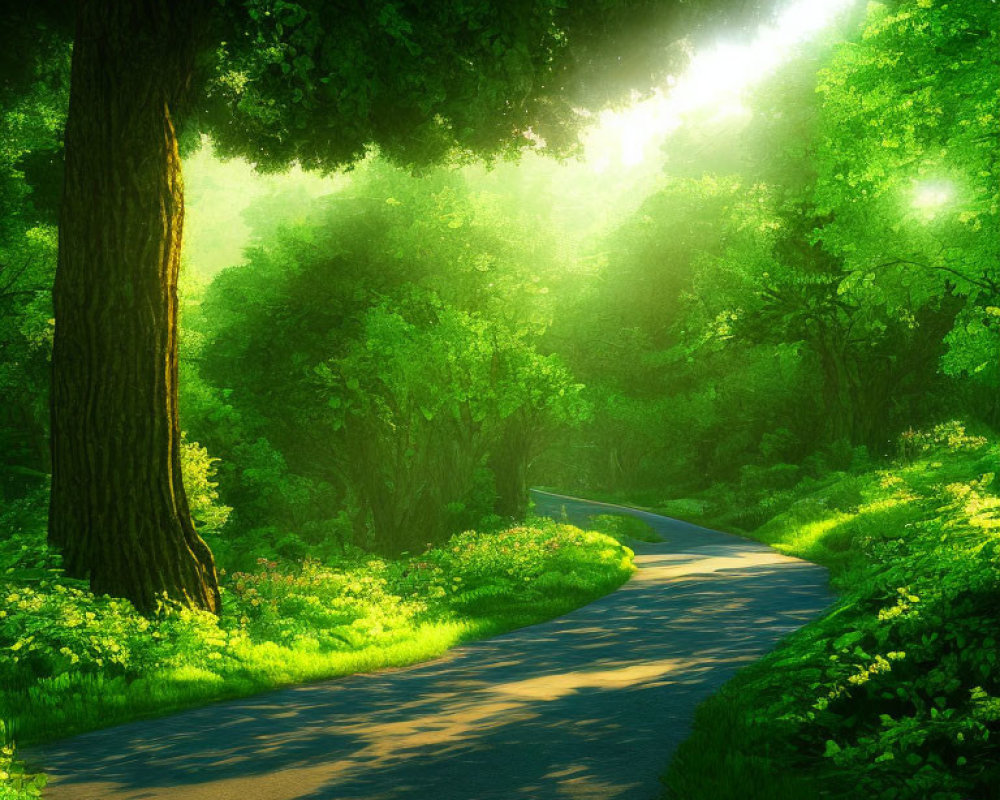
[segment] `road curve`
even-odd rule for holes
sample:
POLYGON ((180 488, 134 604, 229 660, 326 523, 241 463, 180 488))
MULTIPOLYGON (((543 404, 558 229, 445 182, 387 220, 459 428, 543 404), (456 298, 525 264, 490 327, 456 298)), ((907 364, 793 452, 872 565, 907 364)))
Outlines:
MULTIPOLYGON (((669 756, 688 731, 695 706, 745 664, 768 650, 783 636, 818 615, 832 600, 823 568, 781 555, 761 544, 640 511, 610 507, 647 520, 666 540, 656 544, 636 543, 638 573, 618 591, 558 619, 455 649, 432 663, 292 688, 85 734, 26 754, 50 774, 49 800, 443 800, 650 800, 659 794, 658 777, 669 756)), ((536 492, 538 512, 580 522, 593 513, 607 513, 609 506, 536 492)))

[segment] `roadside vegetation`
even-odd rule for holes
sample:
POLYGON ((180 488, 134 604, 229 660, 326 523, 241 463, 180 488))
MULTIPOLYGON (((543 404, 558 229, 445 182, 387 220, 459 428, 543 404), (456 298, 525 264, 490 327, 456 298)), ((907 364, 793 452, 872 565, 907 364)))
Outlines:
MULTIPOLYGON (((1000 547, 1000 442, 969 434, 958 423, 903 435, 898 459, 884 465, 810 477, 777 493, 759 483, 757 504, 767 503, 771 517, 747 533, 787 553, 828 566, 839 601, 830 613, 787 639, 775 652, 746 669, 698 709, 692 736, 682 745, 665 777, 667 796, 692 800, 797 800, 806 797, 958 800, 995 797, 1000 781, 1000 547)), ((723 528, 732 517, 722 488, 698 498, 723 528)))
MULTIPOLYGON (((613 513, 596 515, 594 533, 530 518, 527 487, 544 484, 580 497, 617 501, 755 538, 830 568, 840 604, 707 702, 667 777, 677 799, 868 797, 890 800, 996 800, 1000 776, 997 483, 1000 470, 1000 29, 995 1, 895 0, 847 5, 831 24, 778 50, 726 49, 719 74, 705 74, 714 34, 694 41, 690 67, 678 47, 674 89, 593 121, 577 159, 552 160, 514 96, 564 82, 535 74, 489 23, 447 4, 360 4, 353 33, 395 55, 368 68, 324 43, 314 3, 223 3, 250 27, 229 44, 257 42, 249 53, 215 47, 208 117, 178 121, 188 203, 177 329, 157 340, 178 348, 179 435, 157 436, 156 458, 129 446, 102 466, 118 481, 52 480, 50 401, 56 316, 52 302, 61 231, 72 28, 63 2, 19 4, 0 88, 0 788, 0 800, 37 796, 41 779, 25 775, 10 747, 275 686, 428 659, 454 644, 558 615, 620 585, 632 569, 628 542, 656 538, 640 520, 613 513), (179 551, 137 546, 141 563, 196 561, 195 577, 160 568, 175 593, 137 614, 149 587, 114 560, 129 524, 78 529, 74 506, 105 510, 120 498, 134 520, 175 493, 179 468, 194 528, 179 551), (468 96, 405 73, 411 56, 438 74, 442 47, 480 42, 520 89, 458 61, 468 96), (377 138, 364 115, 406 122, 364 93, 392 86, 429 126, 377 138), (133 491, 140 467, 169 458, 169 492, 133 491), (362 138, 337 155, 323 152, 335 131, 362 138), (106 567, 113 596, 91 592, 86 579, 106 567), (45 538, 50 485, 62 534, 45 538), (441 35, 439 12, 453 24, 470 36, 441 35), (310 123, 319 111, 337 111, 336 125, 310 123), (221 616, 190 608, 214 608, 217 566, 221 616), (502 112, 494 120, 478 103, 496 100, 502 112), (520 148, 519 159, 476 160, 520 148), (441 117, 440 101, 468 124, 441 117)), ((535 23, 553 37, 539 68, 574 51, 553 20, 564 12, 595 34, 657 3, 569 3, 553 0, 520 20, 503 3, 479 3, 538 47, 535 23)), ((134 443, 146 415, 100 409, 93 420, 57 431, 73 452, 97 452, 101 435, 134 443)), ((92 260, 77 266, 114 286, 62 309, 121 308, 100 320, 133 319, 132 287, 92 260)), ((139 340, 79 315, 76 336, 107 335, 117 359, 139 340)), ((586 35, 578 64, 610 64, 624 76, 649 72, 600 55, 586 35)), ((579 104, 541 98, 535 111, 572 116, 579 104)), ((89 408, 54 393, 66 420, 89 408)), ((108 367, 123 403, 139 397, 108 367)), ((588 92, 604 96, 602 79, 585 69, 588 92)), ((78 196, 77 213, 111 200, 78 196)), ((169 519, 188 517, 183 503, 169 502, 169 519)), ((76 351, 56 349, 57 374, 76 351)), ((572 149, 559 125, 552 149, 572 149)), ((819 1, 795 7, 811 21, 819 1)))
POLYGON ((626 544, 632 540, 642 542, 659 542, 663 539, 643 520, 631 515, 623 514, 608 513, 590 516, 590 527, 612 536, 621 543, 626 544))
MULTIPOLYGON (((63 576, 59 555, 46 544, 36 501, 29 499, 9 507, 1 521, 14 533, 0 543, 0 568, 4 575, 0 601, 0 645, 8 655, 0 664, 0 715, 7 735, 24 745, 216 700, 251 694, 273 687, 410 664, 439 655, 452 646, 558 616, 616 588, 632 574, 632 553, 611 537, 544 519, 489 533, 465 532, 421 553, 388 560, 353 551, 331 565, 309 558, 296 562, 262 559, 251 569, 223 575, 224 611, 220 618, 165 600, 156 615, 140 616, 127 601, 92 595, 85 583, 63 576)), ((5 750, 4 785, 30 797, 35 784, 19 775, 5 750)))

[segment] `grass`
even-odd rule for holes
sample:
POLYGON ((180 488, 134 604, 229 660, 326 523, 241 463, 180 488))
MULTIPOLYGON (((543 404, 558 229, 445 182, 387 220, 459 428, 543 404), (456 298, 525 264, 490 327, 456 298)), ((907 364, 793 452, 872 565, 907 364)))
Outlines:
MULTIPOLYGON (((421 555, 393 561, 364 556, 334 566, 312 561, 285 563, 261 559, 255 571, 224 575, 222 618, 166 604, 150 619, 137 614, 127 601, 94 596, 82 583, 63 577, 58 555, 45 545, 35 503, 9 509, 3 522, 9 535, 0 541, 0 566, 5 572, 0 592, 0 645, 8 655, 0 664, 0 716, 3 739, 24 745, 223 699, 249 695, 276 687, 415 663, 440 655, 452 646, 558 616, 616 588, 633 572, 632 552, 610 536, 544 520, 492 534, 463 533, 421 555)), ((0 761, 0 800, 36 797, 40 788, 6 749, 0 761)))
POLYGON ((827 566, 841 599, 830 613, 785 640, 775 652, 745 669, 697 710, 692 736, 680 746, 664 778, 668 797, 691 800, 802 800, 806 798, 884 798, 888 800, 983 800, 1000 797, 1000 569, 1000 503, 996 473, 1000 463, 1000 448, 951 424, 921 435, 909 459, 884 468, 808 481, 784 492, 774 515, 750 533, 780 550, 827 566))
POLYGON ((613 537, 622 544, 627 544, 631 541, 650 542, 661 542, 662 538, 648 523, 634 516, 627 514, 606 513, 590 516, 590 526, 594 529, 613 537))

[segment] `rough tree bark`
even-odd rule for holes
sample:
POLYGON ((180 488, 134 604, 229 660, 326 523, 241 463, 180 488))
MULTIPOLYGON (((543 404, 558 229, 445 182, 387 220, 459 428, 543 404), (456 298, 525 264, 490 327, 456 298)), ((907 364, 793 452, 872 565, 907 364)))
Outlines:
POLYGON ((493 510, 500 516, 520 521, 526 517, 529 497, 527 476, 532 447, 532 434, 534 427, 524 414, 518 414, 507 422, 500 441, 491 457, 490 463, 494 473, 497 495, 493 510))
POLYGON ((221 604, 212 553, 193 527, 181 478, 177 390, 177 285, 183 217, 183 193, 174 118, 191 84, 199 27, 197 0, 82 0, 78 5, 69 112, 65 137, 65 180, 60 220, 59 259, 54 291, 56 329, 53 356, 52 411, 52 486, 49 537, 63 552, 68 573, 89 578, 93 591, 127 597, 141 610, 152 610, 163 593, 190 606, 218 612, 221 604))

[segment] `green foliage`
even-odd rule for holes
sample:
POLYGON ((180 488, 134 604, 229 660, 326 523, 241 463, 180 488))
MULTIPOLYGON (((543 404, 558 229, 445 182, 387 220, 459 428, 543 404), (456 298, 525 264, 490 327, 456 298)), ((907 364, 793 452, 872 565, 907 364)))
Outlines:
POLYGON ((0 91, 0 396, 0 498, 17 497, 37 487, 44 478, 48 456, 43 437, 47 428, 49 359, 53 327, 50 291, 56 262, 55 206, 51 184, 58 185, 62 126, 67 102, 68 48, 55 46, 47 31, 42 31, 37 51, 16 66, 25 85, 14 96, 0 91))
POLYGON ((840 285, 840 296, 851 299, 861 296, 884 317, 910 322, 913 307, 949 303, 962 309, 951 317, 944 366, 949 375, 965 375, 977 392, 970 397, 996 422, 998 327, 994 309, 1000 297, 1000 236, 1000 172, 994 151, 1000 123, 996 110, 1000 59, 995 7, 972 0, 944 3, 933 0, 910 0, 902 3, 872 6, 861 40, 839 46, 829 67, 821 73, 823 136, 817 158, 819 169, 815 192, 818 212, 831 218, 816 234, 825 249, 843 260, 850 277, 840 285))
POLYGON ((506 229, 515 213, 486 192, 473 191, 459 173, 443 170, 416 179, 373 158, 360 168, 348 186, 299 225, 268 236, 248 255, 249 265, 221 273, 185 318, 185 354, 190 364, 183 396, 185 426, 219 458, 218 479, 221 499, 234 509, 220 553, 220 563, 245 570, 260 556, 332 558, 352 544, 391 554, 420 548, 495 513, 522 518, 527 492, 527 465, 536 452, 543 432, 573 423, 586 415, 579 388, 557 356, 542 354, 537 343, 552 314, 548 283, 559 280, 546 234, 523 238, 506 229))
MULTIPOLYGON (((998 423, 998 276, 1000 174, 996 165, 998 66, 995 9, 990 3, 910 0, 859 10, 850 26, 805 49, 743 101, 753 114, 726 125, 705 117, 682 127, 667 140, 664 176, 633 217, 593 246, 594 278, 579 288, 552 334, 594 403, 593 422, 568 440, 580 457, 552 465, 549 481, 567 488, 649 493, 668 485, 675 494, 695 494, 717 481, 734 482, 738 468, 798 464, 815 476, 852 467, 856 447, 865 447, 869 458, 890 457, 899 431, 956 413, 998 423)), ((774 513, 779 497, 737 521, 751 528, 774 513)))
POLYGON ((413 3, 374 4, 347 14, 324 3, 255 1, 223 4, 233 33, 216 49, 216 62, 206 93, 213 104, 216 141, 221 152, 258 158, 263 149, 270 161, 285 165, 294 158, 308 166, 335 167, 355 161, 373 141, 404 159, 425 161, 458 149, 481 151, 516 147, 518 134, 532 124, 557 125, 570 115, 563 103, 547 109, 539 93, 566 41, 557 19, 560 3, 529 2, 510 14, 495 3, 443 3, 429 9, 413 3))
POLYGON ((907 430, 900 435, 899 444, 900 455, 905 460, 924 455, 935 450, 944 449, 951 452, 976 452, 987 444, 988 440, 982 436, 968 435, 965 424, 955 421, 951 421, 936 426, 926 431, 907 430))
POLYGON ((643 2, 612 0, 582 4, 545 0, 436 2, 433 6, 409 0, 352 7, 350 13, 320 0, 228 0, 216 4, 212 29, 222 36, 206 55, 199 125, 212 130, 219 153, 243 156, 272 170, 296 161, 309 168, 331 169, 356 161, 373 144, 398 161, 413 164, 449 156, 467 160, 474 155, 510 155, 529 146, 528 130, 539 136, 550 154, 572 151, 582 108, 600 108, 649 88, 672 68, 671 59, 664 57, 664 44, 710 19, 744 23, 725 1, 709 0, 688 4, 683 15, 643 2))
POLYGON ((689 498, 678 498, 657 504, 656 512, 664 516, 694 522, 702 519, 706 512, 706 504, 701 500, 689 498))
MULTIPOLYGON (((0 523, 7 533, 0 541, 0 647, 6 655, 0 663, 0 715, 10 735, 23 743, 284 684, 426 659, 454 644, 552 617, 615 588, 632 573, 632 552, 606 536, 547 521, 490 533, 466 532, 423 554, 392 561, 355 552, 335 563, 262 559, 253 570, 223 576, 223 612, 220 618, 166 601, 150 617, 139 616, 127 601, 95 596, 81 582, 63 577, 59 556, 45 544, 38 496, 4 510, 0 523)), ((12 791, 17 782, 0 780, 0 787, 12 791)))
MULTIPOLYGON (((46 413, 61 130, 68 96, 68 34, 45 22, 36 54, 15 64, 0 89, 0 569, 0 718, 11 723, 0 738, 36 739, 271 686, 426 658, 459 641, 551 616, 614 586, 628 575, 629 552, 606 537, 544 522, 518 526, 530 480, 642 498, 668 516, 747 531, 780 549, 830 566, 843 597, 838 607, 705 705, 670 777, 681 798, 809 798, 824 792, 901 799, 984 797, 997 783, 998 694, 996 445, 959 424, 927 425, 956 414, 993 426, 1000 422, 997 44, 996 5, 978 0, 898 0, 857 11, 860 29, 832 34, 747 95, 744 123, 690 120, 668 140, 664 175, 594 177, 529 158, 521 171, 505 164, 404 172, 390 164, 511 154, 543 136, 550 151, 570 151, 573 104, 598 105, 650 76, 649 53, 665 70, 662 3, 372 3, 347 16, 328 3, 251 0, 213 5, 226 40, 203 61, 203 95, 187 119, 186 141, 211 128, 218 153, 247 155, 264 171, 298 160, 307 168, 358 162, 322 196, 295 186, 260 197, 243 214, 252 234, 243 262, 182 293, 183 475, 193 515, 226 571, 221 620, 165 604, 149 619, 62 576, 59 554, 43 543, 46 413)), ((0 797, 39 794, 7 748, 0 755, 0 797)), ((653 538, 634 518, 611 515, 593 521, 617 540, 653 538)))
POLYGON ((995 480, 1000 448, 981 437, 969 437, 959 423, 950 423, 906 437, 920 443, 920 453, 887 469, 840 477, 819 488, 810 480, 793 490, 794 501, 753 535, 789 553, 828 565, 842 597, 831 613, 788 639, 775 653, 745 671, 699 711, 694 736, 680 750, 666 781, 672 790, 688 798, 772 797, 765 786, 791 783, 807 795, 822 784, 831 796, 907 799, 987 797, 996 786, 1000 724, 996 606, 1000 598, 1000 502, 995 480), (755 763, 754 791, 736 790, 744 765, 755 763))
POLYGON ((443 307, 435 296, 417 296, 391 309, 383 305, 369 310, 362 319, 360 337, 344 356, 319 366, 317 372, 329 391, 330 425, 343 434, 338 440, 346 473, 358 496, 361 513, 371 520, 377 546, 392 552, 440 539, 447 504, 469 502, 476 475, 507 422, 516 414, 572 413, 575 387, 556 359, 539 356, 520 334, 503 329, 482 316, 443 307))
POLYGON ((594 585, 606 585, 609 577, 619 580, 631 572, 632 552, 602 533, 586 532, 568 525, 536 521, 530 526, 514 528, 489 536, 482 536, 470 531, 455 536, 429 560, 441 570, 447 584, 449 574, 452 586, 445 586, 448 604, 458 612, 501 617, 507 614, 529 616, 534 608, 550 606, 554 597, 581 597, 594 585))
POLYGON ((228 582, 231 615, 254 642, 271 641, 290 648, 323 651, 354 650, 367 646, 385 646, 412 635, 413 622, 427 610, 425 595, 419 594, 417 599, 407 599, 388 583, 389 563, 377 560, 331 567, 309 559, 293 570, 262 558, 256 572, 233 572, 228 582))
POLYGON ((9 686, 23 685, 71 671, 82 673, 100 673, 112 676, 143 668, 144 652, 153 644, 153 636, 143 636, 149 629, 148 621, 137 615, 127 602, 115 600, 99 601, 78 586, 41 582, 38 587, 26 586, 6 591, 0 609, 0 638, 8 651, 2 672, 4 683, 9 686), (52 625, 53 618, 61 621, 57 628, 52 625))
POLYGON ((46 782, 45 776, 33 774, 27 771, 24 764, 17 759, 13 745, 8 743, 6 727, 0 720, 0 800, 29 800, 40 797, 46 782))
POLYGON ((662 541, 662 537, 658 534, 643 520, 629 514, 602 514, 592 516, 589 521, 594 529, 611 536, 620 542, 627 543, 630 539, 645 542, 657 542, 662 541))
POLYGON ((228 519, 233 508, 219 504, 218 484, 215 480, 218 460, 211 457, 206 449, 197 443, 184 440, 181 446, 181 460, 183 480, 191 513, 200 533, 210 539, 219 534, 228 519))
POLYGON ((297 650, 325 652, 353 651, 366 647, 390 647, 411 638, 415 627, 453 620, 476 619, 505 627, 513 620, 532 620, 548 613, 542 610, 569 605, 618 584, 631 571, 631 553, 604 536, 545 521, 536 521, 532 525, 486 534, 470 531, 452 536, 445 545, 419 555, 392 561, 360 556, 331 567, 309 559, 293 567, 261 558, 256 571, 232 573, 227 580, 227 619, 254 643, 272 642, 297 650))

